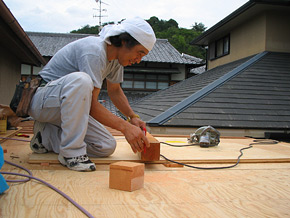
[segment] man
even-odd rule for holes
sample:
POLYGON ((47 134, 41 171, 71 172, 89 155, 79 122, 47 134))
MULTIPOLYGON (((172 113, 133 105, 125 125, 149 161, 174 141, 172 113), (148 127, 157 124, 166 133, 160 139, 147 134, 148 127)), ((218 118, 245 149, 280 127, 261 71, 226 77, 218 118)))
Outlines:
POLYGON ((128 101, 119 84, 123 81, 123 67, 140 62, 143 56, 147 55, 154 45, 156 40, 155 35, 150 25, 141 18, 126 19, 121 24, 105 26, 98 37, 91 36, 72 42, 57 52, 39 74, 42 78, 42 84, 37 90, 31 102, 29 113, 35 120, 34 133, 31 143, 31 149, 37 153, 44 153, 50 151, 58 153, 58 161, 70 169, 80 171, 92 171, 96 169, 95 164, 90 161, 88 156, 95 157, 105 157, 110 155, 115 151, 116 141, 103 125, 105 125, 122 132, 130 145, 134 153, 142 151, 145 146, 150 146, 148 140, 142 130, 146 125, 133 111, 129 105, 128 101), (98 102, 98 98, 102 83, 106 78, 108 94, 114 104, 130 121, 130 123, 114 115, 98 102))

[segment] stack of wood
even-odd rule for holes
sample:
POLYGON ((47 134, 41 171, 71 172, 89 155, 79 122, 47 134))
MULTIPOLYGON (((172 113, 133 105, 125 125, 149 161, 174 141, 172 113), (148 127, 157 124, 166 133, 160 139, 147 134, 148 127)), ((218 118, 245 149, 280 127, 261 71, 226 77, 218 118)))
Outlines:
POLYGON ((19 127, 21 127, 20 133, 29 134, 33 134, 33 130, 34 122, 33 120, 29 120, 29 121, 20 122, 18 126, 19 127))
POLYGON ((0 105, 0 118, 7 117, 8 123, 7 127, 8 129, 12 127, 17 127, 21 121, 23 119, 17 116, 16 115, 9 106, 1 104, 0 105))

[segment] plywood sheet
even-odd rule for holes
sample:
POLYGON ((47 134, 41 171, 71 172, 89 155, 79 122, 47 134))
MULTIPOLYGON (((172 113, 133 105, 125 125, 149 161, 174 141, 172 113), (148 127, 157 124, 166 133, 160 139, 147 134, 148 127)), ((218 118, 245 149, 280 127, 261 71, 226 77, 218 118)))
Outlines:
MULTIPOLYGON (((184 163, 235 163, 240 154, 239 149, 246 147, 251 143, 253 143, 253 139, 236 139, 222 138, 219 146, 207 148, 202 148, 198 146, 184 147, 171 147, 167 145, 161 144, 161 154, 170 159, 184 163)), ((290 144, 286 143, 279 143, 277 144, 254 144, 252 149, 245 150, 240 162, 249 163, 290 162, 290 144)), ((122 160, 125 161, 130 161, 141 162, 137 154, 133 153, 130 146, 123 136, 116 136, 117 144, 116 151, 110 157, 104 158, 91 158, 92 161, 98 164, 107 164, 122 160)), ((29 163, 41 163, 45 162, 52 163, 59 163, 57 159, 57 154, 52 153, 44 154, 38 154, 32 153, 29 158, 29 163)), ((157 141, 171 143, 176 145, 187 144, 187 139, 183 137, 177 138, 156 137, 157 141)), ((152 162, 153 163, 164 163, 168 162, 161 157, 161 160, 152 162)))
MULTIPOLYGON (((95 217, 140 217, 214 217, 218 218, 231 217, 290 217, 290 163, 244 164, 232 169, 214 170, 197 170, 189 168, 167 168, 160 164, 146 164, 144 179, 144 188, 131 192, 109 189, 109 165, 103 164, 97 165, 97 170, 93 172, 78 172, 70 170, 58 164, 47 166, 42 166, 38 164, 27 164, 28 157, 31 153, 28 142, 23 142, 8 140, 2 144, 3 148, 8 148, 8 152, 3 155, 5 159, 30 169, 34 176, 48 182, 58 188, 80 204, 95 217), (19 157, 13 159, 11 155, 19 157)), ((71 217, 87 217, 64 198, 49 188, 35 181, 25 183, 9 184, 10 188, 0 196, 0 217, 21 217, 25 218, 36 217, 52 217, 56 218, 71 217)), ((220 150, 225 154, 236 156, 240 147, 246 146, 251 139, 244 140, 230 139, 222 140, 219 148, 207 149, 202 149, 198 147, 191 147, 190 155, 182 148, 171 148, 162 144, 162 153, 170 158, 176 155, 186 158, 218 158, 222 158, 220 150)), ((261 159, 264 155, 273 158, 289 157, 289 144, 280 143, 276 145, 257 145, 251 150, 246 150, 244 158, 255 157, 261 159)), ((119 137, 117 150, 111 158, 126 155, 134 155, 124 138, 119 137)), ((156 138, 162 141, 171 142, 176 144, 186 142, 186 138, 156 138)), ((4 171, 26 173, 11 166, 4 164, 1 170, 4 171)), ((20 178, 8 175, 3 176, 8 179, 18 179, 20 178)))
MULTIPOLYGON (((144 218, 153 217, 213 217, 217 218, 232 217, 290 217, 290 211, 290 184, 289 163, 286 167, 268 170, 264 167, 256 169, 257 163, 248 169, 244 169, 208 171, 203 170, 173 171, 145 171, 144 188, 131 192, 109 189, 109 172, 102 170, 97 165, 97 171, 86 173, 82 173, 69 170, 32 170, 34 176, 46 181, 63 191, 87 210, 95 217, 111 217, 115 218, 132 217, 144 218)), ((38 182, 33 181, 22 184, 12 185, 6 194, 0 195, 0 217, 21 217, 25 218, 36 217, 52 217, 56 218, 71 217, 87 217, 64 198, 38 182)))

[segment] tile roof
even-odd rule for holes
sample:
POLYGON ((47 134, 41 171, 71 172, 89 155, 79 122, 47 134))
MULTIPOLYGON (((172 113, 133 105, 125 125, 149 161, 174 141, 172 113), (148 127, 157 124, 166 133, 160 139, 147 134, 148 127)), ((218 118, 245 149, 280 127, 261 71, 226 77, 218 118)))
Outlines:
POLYGON ((155 93, 144 98, 139 103, 132 106, 135 112, 139 114, 143 120, 152 125, 157 125, 150 121, 166 112, 169 118, 157 124, 161 126, 192 127, 198 127, 206 125, 211 125, 221 128, 245 128, 280 129, 290 129, 290 53, 279 53, 267 52, 249 65, 245 69, 239 68, 256 57, 250 57, 217 67, 201 74, 190 78, 168 88, 155 93), (182 109, 175 114, 174 107, 184 100, 190 98, 210 86, 214 86, 211 91, 200 97, 193 100, 182 109), (221 84, 217 85, 215 83, 223 77, 231 74, 234 70, 239 71, 236 75, 221 84))
POLYGON ((53 56, 56 52, 69 43, 82 38, 89 36, 92 36, 89 34, 75 34, 69 33, 71 34, 61 33, 51 33, 31 32, 26 32, 29 37, 43 56, 53 56))
POLYGON ((182 64, 199 64, 203 63, 203 60, 192 56, 189 56, 192 58, 186 57, 185 57, 181 54, 171 45, 167 39, 157 39, 157 40, 153 48, 149 53, 149 54, 143 57, 142 61, 155 62, 173 63, 182 64))
MULTIPOLYGON (((29 37, 43 56, 53 56, 56 52, 67 44, 76 40, 84 37, 91 36, 90 34, 83 34, 61 33, 50 33, 30 32, 26 32, 29 37)), ((190 65, 203 64, 203 60, 192 56, 186 55, 187 56, 182 55, 171 45, 167 39, 157 39, 153 49, 149 53, 149 54, 143 57, 142 61, 150 62, 167 63, 188 64, 190 65)))
MULTIPOLYGON (((112 102, 109 97, 107 91, 102 89, 100 92, 98 100, 99 99, 101 103, 101 104, 114 114, 120 117, 125 118, 124 115, 122 115, 112 102)), ((124 91, 125 94, 128 100, 130 105, 131 105, 148 95, 152 93, 152 92, 133 91, 124 91)))

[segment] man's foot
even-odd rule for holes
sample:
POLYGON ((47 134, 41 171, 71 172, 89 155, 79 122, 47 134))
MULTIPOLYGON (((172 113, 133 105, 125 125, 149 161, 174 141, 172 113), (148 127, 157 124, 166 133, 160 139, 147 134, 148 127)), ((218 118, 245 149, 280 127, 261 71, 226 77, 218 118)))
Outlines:
POLYGON ((84 155, 76 157, 68 158, 64 157, 60 154, 59 153, 58 159, 62 165, 67 166, 69 169, 77 171, 95 171, 96 169, 96 167, 94 163, 90 161, 89 157, 86 155, 84 155))
POLYGON ((42 141, 41 133, 43 130, 45 125, 46 124, 38 121, 35 121, 34 124, 34 135, 30 143, 31 150, 35 152, 36 153, 43 154, 41 153, 46 153, 49 151, 43 146, 42 141))

